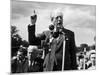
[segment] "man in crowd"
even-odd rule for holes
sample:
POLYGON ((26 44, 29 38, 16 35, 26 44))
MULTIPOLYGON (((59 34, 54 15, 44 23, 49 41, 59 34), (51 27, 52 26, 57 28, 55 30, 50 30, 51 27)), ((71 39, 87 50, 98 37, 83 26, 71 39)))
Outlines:
POLYGON ((23 71, 23 66, 25 62, 26 58, 25 56, 27 52, 26 50, 20 47, 21 48, 17 51, 17 55, 12 58, 11 61, 11 69, 12 73, 22 73, 23 71))
POLYGON ((49 44, 48 51, 49 51, 45 58, 44 63, 45 72, 46 71, 54 71, 69 70, 75 70, 77 68, 76 63, 76 49, 75 45, 74 32, 73 32, 69 30, 64 28, 63 25, 63 14, 60 10, 56 9, 58 10, 53 11, 51 15, 51 19, 52 25, 50 25, 49 29, 51 30, 45 31, 37 36, 35 35, 35 31, 37 16, 35 13, 32 17, 31 15, 31 24, 28 25, 28 31, 29 43, 32 45, 41 45, 41 40, 44 40, 46 46, 48 46, 49 44))
POLYGON ((96 66, 96 54, 95 50, 91 50, 89 53, 89 61, 87 63, 87 69, 97 69, 95 68, 96 66))
POLYGON ((31 44, 28 48, 27 53, 27 59, 24 64, 24 70, 23 68, 24 72, 42 72, 43 70, 43 65, 42 67, 43 63, 43 60, 42 59, 37 57, 39 52, 38 48, 36 47, 38 46, 31 46, 31 44))
POLYGON ((81 55, 81 53, 78 57, 78 70, 80 70, 84 69, 84 63, 85 65, 84 60, 84 55, 81 55))

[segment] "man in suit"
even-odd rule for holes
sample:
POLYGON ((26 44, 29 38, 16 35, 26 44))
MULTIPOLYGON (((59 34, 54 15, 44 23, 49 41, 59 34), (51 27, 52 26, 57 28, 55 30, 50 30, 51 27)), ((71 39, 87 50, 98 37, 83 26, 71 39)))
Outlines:
POLYGON ((91 50, 90 52, 89 50, 89 61, 85 64, 87 64, 87 69, 89 69, 92 70, 90 69, 95 70, 96 68, 96 54, 95 50, 91 50))
POLYGON ((23 66, 24 68, 23 67, 23 72, 42 72, 43 70, 43 65, 42 67, 43 63, 43 59, 39 58, 38 55, 39 51, 37 47, 38 46, 31 46, 31 44, 28 48, 27 55, 27 60, 25 62, 23 66))
POLYGON ((25 55, 27 51, 26 50, 26 49, 21 48, 17 51, 17 55, 12 58, 11 61, 11 72, 14 73, 23 73, 23 66, 26 60, 26 59, 25 55))
POLYGON ((76 63, 76 49, 75 45, 74 32, 73 32, 69 30, 64 28, 63 25, 63 16, 62 12, 57 9, 57 10, 54 11, 51 15, 51 19, 52 25, 50 25, 49 29, 51 30, 45 31, 37 36, 35 34, 35 29, 37 16, 35 13, 32 17, 31 15, 31 24, 28 25, 28 31, 29 39, 29 43, 33 45, 41 45, 41 40, 44 40, 46 46, 49 46, 47 47, 49 52, 48 53, 45 58, 44 63, 45 71, 61 71, 62 69, 62 67, 64 67, 63 70, 75 70, 77 68, 76 63))

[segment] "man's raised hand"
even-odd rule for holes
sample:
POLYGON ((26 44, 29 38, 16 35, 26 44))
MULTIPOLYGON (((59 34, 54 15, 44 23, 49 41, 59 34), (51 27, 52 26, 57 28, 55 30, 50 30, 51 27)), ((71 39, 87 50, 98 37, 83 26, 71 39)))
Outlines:
POLYGON ((35 13, 35 9, 34 12, 32 16, 30 17, 31 21, 31 25, 35 25, 37 18, 37 14, 35 13))

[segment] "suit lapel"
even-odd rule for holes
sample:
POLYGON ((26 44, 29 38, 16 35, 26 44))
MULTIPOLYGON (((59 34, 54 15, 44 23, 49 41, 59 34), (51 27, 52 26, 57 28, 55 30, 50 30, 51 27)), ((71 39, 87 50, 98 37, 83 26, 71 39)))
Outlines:
POLYGON ((27 59, 24 65, 24 72, 28 72, 28 61, 27 59))
POLYGON ((57 45, 62 42, 63 42, 64 38, 64 36, 62 35, 60 35, 57 41, 57 45))

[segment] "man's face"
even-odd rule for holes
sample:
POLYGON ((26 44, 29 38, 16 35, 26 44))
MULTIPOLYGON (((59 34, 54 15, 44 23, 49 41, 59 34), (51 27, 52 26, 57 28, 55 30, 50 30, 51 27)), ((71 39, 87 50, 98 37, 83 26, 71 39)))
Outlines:
POLYGON ((28 50, 28 59, 30 60, 34 60, 37 56, 37 52, 36 51, 31 49, 32 50, 28 50))
POLYGON ((84 60, 82 57, 79 62, 81 64, 83 64, 84 60))
POLYGON ((23 52, 18 51, 17 54, 18 59, 20 60, 24 58, 23 52))
POLYGON ((54 26, 55 24, 58 28, 60 26, 61 28, 63 21, 63 17, 61 16, 57 16, 53 18, 53 19, 54 26))
POLYGON ((62 29, 63 21, 63 17, 61 16, 56 16, 58 17, 53 17, 53 21, 52 21, 54 25, 54 30, 55 32, 60 31, 61 27, 62 29))
POLYGON ((93 62, 95 62, 96 58, 96 55, 95 54, 91 54, 90 56, 90 60, 93 62))

